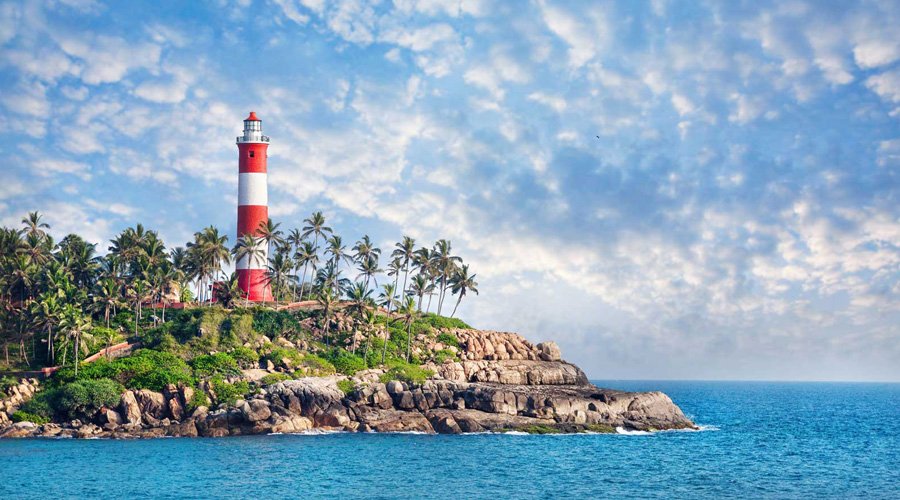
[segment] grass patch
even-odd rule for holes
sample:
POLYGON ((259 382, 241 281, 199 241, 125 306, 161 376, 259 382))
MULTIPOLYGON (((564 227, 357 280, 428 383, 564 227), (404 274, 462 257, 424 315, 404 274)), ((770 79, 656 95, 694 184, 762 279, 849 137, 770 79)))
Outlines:
POLYGON ((260 380, 260 384, 264 386, 271 385, 284 381, 295 379, 292 375, 285 373, 272 373, 266 375, 260 380))
POLYGON ((338 388, 346 395, 348 395, 356 390, 356 384, 351 380, 348 379, 338 380, 337 384, 338 388))
POLYGON ((390 363, 387 372, 381 375, 379 379, 383 384, 394 380, 417 384, 421 384, 435 373, 431 370, 425 369, 420 366, 400 361, 395 361, 390 363))

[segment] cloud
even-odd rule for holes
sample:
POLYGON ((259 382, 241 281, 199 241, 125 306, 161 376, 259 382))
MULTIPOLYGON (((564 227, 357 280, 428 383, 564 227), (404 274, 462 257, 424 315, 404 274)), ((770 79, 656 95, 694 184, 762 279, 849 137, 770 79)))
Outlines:
POLYGON ((881 97, 884 101, 895 103, 900 102, 900 70, 888 71, 869 77, 866 81, 866 86, 881 97))
POLYGON ((151 43, 137 43, 131 44, 124 39, 116 36, 98 35, 75 36, 58 34, 54 37, 64 52, 70 56, 77 58, 84 64, 80 77, 84 83, 91 85, 119 82, 131 71, 139 68, 154 69, 158 65, 161 53, 161 46, 151 43))

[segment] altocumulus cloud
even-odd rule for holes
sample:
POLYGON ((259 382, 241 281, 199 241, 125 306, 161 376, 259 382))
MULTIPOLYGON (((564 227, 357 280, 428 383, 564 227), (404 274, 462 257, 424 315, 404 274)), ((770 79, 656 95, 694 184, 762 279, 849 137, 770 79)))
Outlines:
POLYGON ((15 226, 26 210, 42 209, 58 235, 78 230, 104 247, 113 233, 139 220, 160 231, 170 246, 182 244, 194 230, 209 224, 234 232, 235 149, 232 142, 248 109, 257 110, 272 138, 270 202, 281 223, 293 228, 312 210, 323 209, 347 240, 368 232, 385 248, 407 233, 423 244, 447 236, 478 273, 482 294, 462 304, 461 316, 481 327, 517 329, 533 340, 552 338, 594 378, 900 379, 900 210, 897 202, 900 165, 900 7, 895 3, 575 2, 386 1, 219 1, 160 12, 151 2, 122 7, 104 2, 0 2, 0 55, 2 151, 16 160, 1 173, 0 222, 15 226))

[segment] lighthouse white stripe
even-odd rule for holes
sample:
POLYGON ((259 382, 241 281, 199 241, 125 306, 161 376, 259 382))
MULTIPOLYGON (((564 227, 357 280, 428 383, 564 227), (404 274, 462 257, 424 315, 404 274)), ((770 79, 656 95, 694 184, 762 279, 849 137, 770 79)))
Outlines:
POLYGON ((239 173, 239 189, 238 206, 255 205, 267 205, 267 173, 239 173))
MULTIPOLYGON (((258 269, 267 269, 266 260, 266 257, 256 256, 251 260, 247 255, 237 260, 235 270, 258 269)), ((260 249, 266 252, 267 248, 265 242, 260 244, 260 249)))

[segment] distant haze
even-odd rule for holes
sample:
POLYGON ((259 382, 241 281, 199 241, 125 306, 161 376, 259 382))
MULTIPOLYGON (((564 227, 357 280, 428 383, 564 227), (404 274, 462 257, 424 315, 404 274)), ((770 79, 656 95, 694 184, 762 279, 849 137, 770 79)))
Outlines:
POLYGON ((430 246, 436 238, 449 238, 477 275, 481 294, 464 300, 458 315, 476 327, 518 331, 533 341, 557 340, 565 357, 599 379, 662 379, 900 380, 900 29, 900 2, 512 2, 439 0, 309 1, 112 2, 65 0, 46 7, 36 2, 0 2, 0 150, 6 160, 0 174, 0 224, 16 227, 27 210, 42 210, 56 237, 76 231, 105 249, 114 233, 139 221, 159 232, 169 247, 185 244, 193 232, 213 223, 234 240, 238 180, 236 137, 249 110, 256 111, 270 140, 269 214, 285 228, 299 227, 309 212, 323 209, 330 225, 350 243, 367 233, 387 252, 405 233, 430 246))

